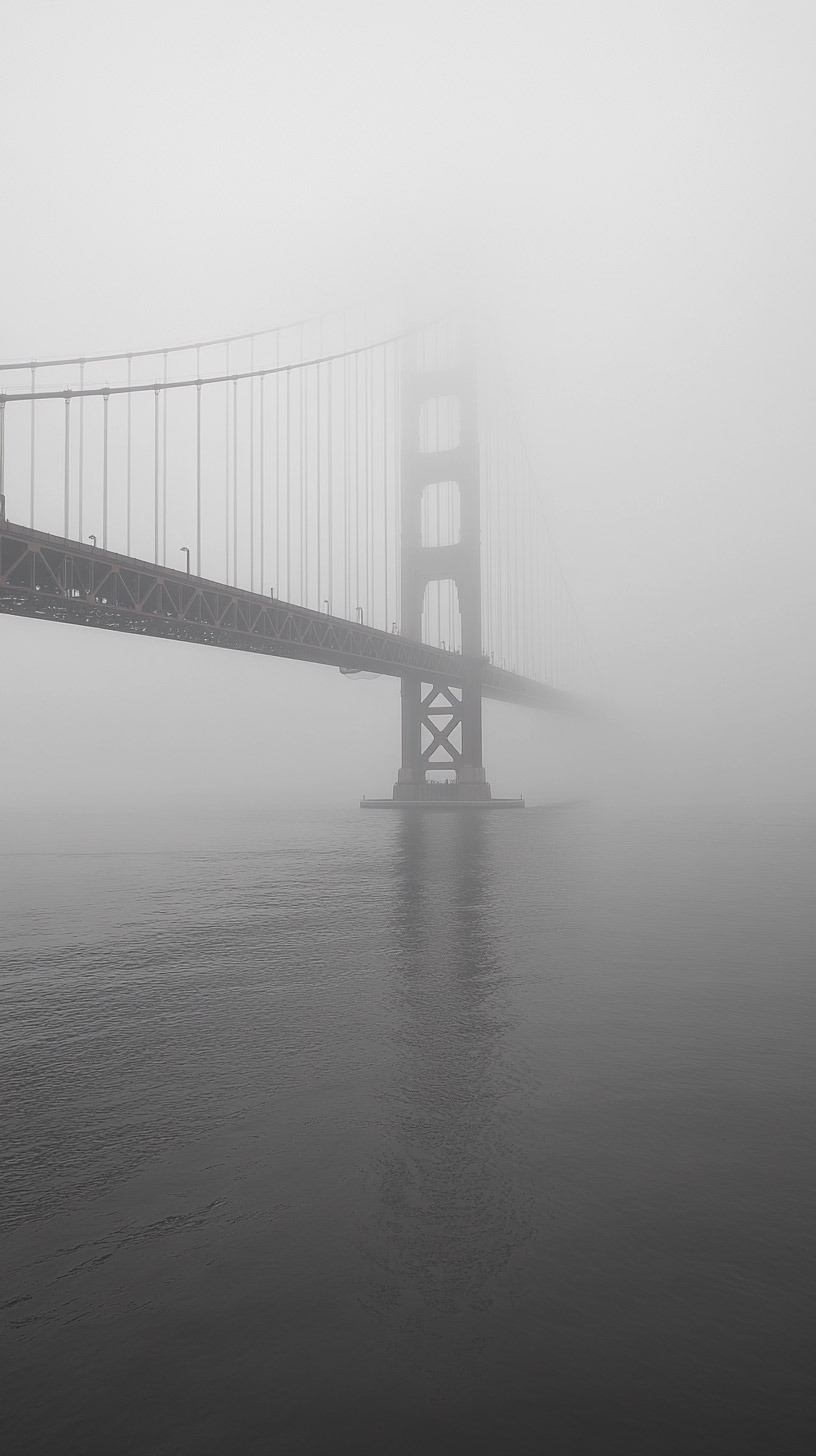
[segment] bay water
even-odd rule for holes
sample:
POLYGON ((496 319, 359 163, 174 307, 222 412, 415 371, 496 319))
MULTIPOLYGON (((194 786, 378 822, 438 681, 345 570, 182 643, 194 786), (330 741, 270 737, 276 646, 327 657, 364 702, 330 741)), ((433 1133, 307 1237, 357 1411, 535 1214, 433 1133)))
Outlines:
POLYGON ((2 1083, 1 1276, 4 1452, 119 1456, 227 1453, 541 1453, 803 1453, 813 1448, 816 950, 816 819, 803 811, 571 805, 518 812, 418 814, 308 809, 7 819, 0 858, 0 1079, 2 1083))

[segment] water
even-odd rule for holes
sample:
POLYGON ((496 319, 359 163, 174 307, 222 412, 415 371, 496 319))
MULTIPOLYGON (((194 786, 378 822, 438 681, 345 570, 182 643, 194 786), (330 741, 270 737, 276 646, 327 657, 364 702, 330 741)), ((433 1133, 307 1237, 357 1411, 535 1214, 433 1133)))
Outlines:
POLYGON ((481 816, 287 813, 230 819, 6 822, 0 872, 4 905, 0 991, 3 1104, 2 1295, 5 1451, 130 1456, 217 1453, 641 1453, 803 1453, 812 1447, 814 1101, 816 823, 804 816, 620 813, 588 807, 481 816))

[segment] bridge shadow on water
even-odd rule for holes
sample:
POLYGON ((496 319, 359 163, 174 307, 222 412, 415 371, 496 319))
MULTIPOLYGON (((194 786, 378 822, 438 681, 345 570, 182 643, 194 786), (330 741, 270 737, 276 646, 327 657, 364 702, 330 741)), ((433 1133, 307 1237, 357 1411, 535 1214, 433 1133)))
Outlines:
MULTIPOLYGON (((359 1302, 370 1318, 371 1360, 381 1367, 394 1402, 394 1372, 399 1369, 406 1416, 424 1450, 478 1448, 492 1333, 490 1315, 509 1261, 533 1233, 532 1187, 511 1148, 509 1099, 520 1089, 522 1067, 506 1041, 512 1025, 494 860, 500 843, 485 815, 462 813, 447 815, 405 814, 396 829, 388 923, 394 953, 387 974, 392 1013, 392 1078, 382 1098, 382 1146, 368 1174, 369 1210, 359 1224, 362 1283, 359 1302)), ((389 1450, 419 1449, 400 1445, 391 1422, 389 1450)), ((383 1435, 390 1428, 383 1408, 383 1435)))

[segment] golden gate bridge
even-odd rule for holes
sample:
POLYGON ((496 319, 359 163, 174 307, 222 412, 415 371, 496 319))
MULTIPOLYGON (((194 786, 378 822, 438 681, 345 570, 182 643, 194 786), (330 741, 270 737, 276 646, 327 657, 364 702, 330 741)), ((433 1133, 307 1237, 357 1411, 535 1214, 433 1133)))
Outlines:
POLYGON ((338 313, 251 333, 168 347, 0 364, 0 611, 327 664, 347 673, 372 672, 402 679, 402 755, 392 799, 362 802, 400 807, 510 806, 522 801, 493 799, 483 763, 481 699, 497 698, 553 712, 585 712, 594 684, 594 666, 546 522, 543 505, 491 342, 457 316, 407 328, 399 319, 338 313))

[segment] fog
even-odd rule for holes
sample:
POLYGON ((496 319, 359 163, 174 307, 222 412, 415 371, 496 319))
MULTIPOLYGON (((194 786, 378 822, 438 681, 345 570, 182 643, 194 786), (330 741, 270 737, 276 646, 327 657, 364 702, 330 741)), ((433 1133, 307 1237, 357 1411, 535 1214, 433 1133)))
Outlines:
MULTIPOLYGON (((814 365, 816 204, 812 176, 816 15, 808 3, 425 3, 29 4, 4 12, 2 308, 3 359, 145 347, 257 329, 382 295, 476 308, 490 315, 575 606, 598 666, 597 719, 582 725, 485 704, 485 764, 494 790, 536 801, 602 793, 624 798, 804 802, 816 797, 814 669, 814 365)), ((295 797, 341 803, 390 791, 400 755, 397 680, 349 681, 331 669, 0 616, 6 805, 248 804, 295 797)))

